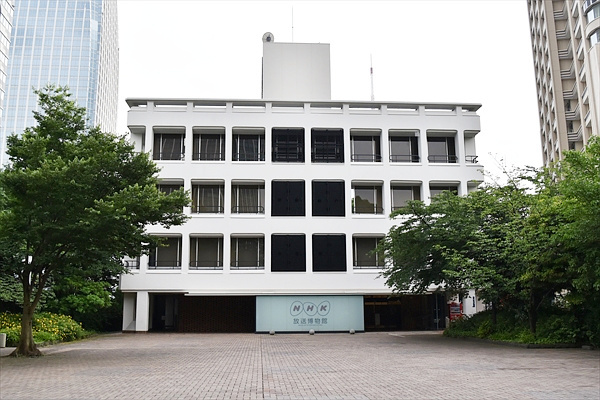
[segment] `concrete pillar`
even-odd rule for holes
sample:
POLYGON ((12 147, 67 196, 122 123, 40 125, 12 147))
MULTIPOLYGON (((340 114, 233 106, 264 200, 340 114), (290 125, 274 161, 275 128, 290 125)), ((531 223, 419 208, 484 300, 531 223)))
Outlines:
POLYGON ((122 331, 130 331, 135 330, 135 326, 136 300, 136 293, 123 293, 123 320, 122 331))
POLYGON ((135 331, 140 332, 147 332, 149 325, 149 294, 146 290, 137 292, 136 317, 135 331))

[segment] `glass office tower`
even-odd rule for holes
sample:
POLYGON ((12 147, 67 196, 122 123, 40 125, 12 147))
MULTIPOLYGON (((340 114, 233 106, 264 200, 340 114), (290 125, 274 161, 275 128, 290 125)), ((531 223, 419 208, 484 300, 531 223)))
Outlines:
POLYGON ((5 90, 8 62, 8 53, 12 27, 12 21, 14 9, 14 4, 13 0, 0 0, 0 122, 2 118, 4 106, 5 90))
POLYGON ((32 111, 37 109, 37 97, 32 89, 52 84, 67 86, 80 105, 87 108, 89 125, 100 125, 103 131, 116 131, 118 88, 118 45, 117 2, 113 0, 20 0, 15 4, 11 42, 9 53, 4 116, 0 128, 0 166, 6 164, 6 137, 13 133, 21 134, 25 128, 35 124, 32 111))

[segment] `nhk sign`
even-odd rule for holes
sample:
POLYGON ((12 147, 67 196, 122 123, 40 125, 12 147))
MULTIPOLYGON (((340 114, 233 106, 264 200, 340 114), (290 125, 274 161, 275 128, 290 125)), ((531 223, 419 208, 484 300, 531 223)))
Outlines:
POLYGON ((257 296, 256 305, 256 332, 268 332, 272 330, 280 332, 299 332, 313 330, 317 331, 347 331, 351 329, 358 331, 364 330, 364 319, 363 300, 362 296, 257 296))

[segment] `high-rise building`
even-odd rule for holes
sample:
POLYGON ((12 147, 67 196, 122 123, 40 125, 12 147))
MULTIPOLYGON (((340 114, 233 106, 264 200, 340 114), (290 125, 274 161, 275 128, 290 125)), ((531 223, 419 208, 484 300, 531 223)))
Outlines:
POLYGON ((14 10, 14 4, 13 0, 0 0, 0 124, 1 124, 4 107, 5 89, 7 73, 9 47, 12 28, 12 22, 14 10))
POLYGON ((68 86, 80 106, 86 107, 90 126, 100 125, 104 131, 115 131, 116 127, 118 92, 118 45, 117 2, 109 0, 20 0, 15 4, 11 44, 9 52, 4 116, 0 130, 0 166, 6 162, 6 137, 13 133, 20 134, 26 128, 35 124, 32 111, 37 109, 37 97, 31 88, 41 88, 49 84, 68 86))
MULTIPOLYGON (((168 99, 142 98, 128 99, 128 126, 136 151, 148 153, 160 168, 159 189, 166 192, 181 188, 191 191, 192 205, 183 209, 190 218, 183 225, 166 228, 156 225, 147 227, 149 233, 163 239, 163 244, 138 259, 125 260, 131 272, 121 276, 120 287, 124 295, 123 331, 172 330, 182 332, 280 332, 438 329, 445 326, 446 299, 433 286, 426 294, 391 298, 392 292, 380 275, 386 261, 372 250, 396 222, 387 217, 394 210, 404 207, 409 200, 428 200, 446 189, 464 195, 476 189, 483 177, 475 146, 480 129, 479 104, 358 101, 331 100, 330 45, 322 43, 278 43, 269 32, 263 36, 262 99, 168 99)), ((473 292, 463 298, 463 312, 470 314, 482 309, 473 292)))
POLYGON ((584 147, 591 136, 600 134, 600 0, 527 0, 528 6, 536 81, 544 164, 549 165, 560 160, 566 150, 579 150, 584 147))

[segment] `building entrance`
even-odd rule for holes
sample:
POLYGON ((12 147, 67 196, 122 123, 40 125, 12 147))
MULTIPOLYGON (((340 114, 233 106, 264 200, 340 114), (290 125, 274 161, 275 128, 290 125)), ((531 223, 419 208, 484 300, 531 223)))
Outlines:
POLYGON ((365 331, 422 330, 432 330, 443 329, 445 326, 445 299, 443 295, 437 294, 429 294, 427 295, 404 295, 392 297, 383 295, 364 296, 365 331))

